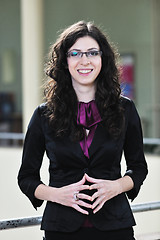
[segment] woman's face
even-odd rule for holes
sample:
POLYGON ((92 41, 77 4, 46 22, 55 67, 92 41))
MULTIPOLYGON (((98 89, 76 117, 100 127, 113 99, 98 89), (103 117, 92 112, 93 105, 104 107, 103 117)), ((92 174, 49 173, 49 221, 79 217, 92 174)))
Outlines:
POLYGON ((89 36, 84 36, 86 37, 79 38, 72 46, 68 51, 68 55, 67 59, 69 72, 70 72, 72 79, 73 86, 79 87, 80 86, 91 86, 95 84, 95 80, 101 71, 102 63, 100 48, 98 44, 93 38, 89 36), (88 56, 87 57, 85 53, 81 55, 81 52, 87 52, 88 56))

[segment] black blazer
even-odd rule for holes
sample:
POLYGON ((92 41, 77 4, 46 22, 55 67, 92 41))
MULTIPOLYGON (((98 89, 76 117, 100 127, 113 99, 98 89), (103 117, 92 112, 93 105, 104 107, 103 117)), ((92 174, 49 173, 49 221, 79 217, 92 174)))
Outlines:
MULTIPOLYGON (((35 111, 31 119, 25 139, 22 162, 18 177, 18 182, 22 191, 30 200, 35 208, 40 207, 43 201, 36 199, 34 195, 35 190, 41 182, 39 171, 42 163, 43 157, 45 150, 50 162, 49 170, 50 178, 49 185, 55 187, 61 187, 79 181, 85 173, 92 177, 102 179, 114 180, 121 177, 121 171, 120 164, 123 151, 125 156, 127 166, 126 175, 130 176, 134 183, 134 188, 126 193, 123 193, 113 198, 105 203, 102 209, 95 214, 90 209, 89 219, 95 227, 101 230, 111 230, 125 228, 135 225, 135 221, 126 195, 132 200, 136 197, 147 174, 147 165, 144 157, 142 136, 140 120, 133 102, 126 98, 122 98, 122 104, 125 110, 125 128, 122 136, 115 140, 110 137, 108 133, 101 124, 98 125, 93 140, 89 149, 90 160, 86 158, 80 146, 79 142, 72 142, 68 136, 61 138, 56 138, 44 114, 46 108, 45 104, 40 105, 35 111)), ((70 232, 79 228, 83 223, 86 216, 72 208, 51 202, 47 202, 42 221, 41 229, 52 231, 59 231, 70 232)), ((88 191, 88 194, 93 194, 93 192, 88 191)))

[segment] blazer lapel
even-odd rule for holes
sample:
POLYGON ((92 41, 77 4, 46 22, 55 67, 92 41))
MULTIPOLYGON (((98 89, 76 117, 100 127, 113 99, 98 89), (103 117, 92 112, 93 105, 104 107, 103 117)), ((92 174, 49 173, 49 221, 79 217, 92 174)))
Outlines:
MULTIPOLYGON (((104 128, 104 127, 100 126, 102 125, 100 124, 99 123, 95 131, 92 142, 89 148, 89 153, 90 159, 94 153, 101 147, 106 140, 106 132, 104 128)), ((87 162, 91 160, 89 159, 88 161, 88 159, 84 154, 79 142, 77 142, 73 147, 77 154, 81 160, 82 161, 86 163, 87 162)))
POLYGON ((73 150, 76 157, 77 155, 76 160, 77 161, 78 159, 81 163, 85 163, 86 165, 87 159, 87 158, 84 154, 79 142, 74 142, 76 143, 72 143, 72 152, 73 150))
POLYGON ((94 153, 99 149, 106 140, 106 132, 104 128, 104 127, 101 126, 101 124, 98 124, 97 128, 96 128, 94 136, 91 144, 89 148, 89 151, 90 159, 94 153))

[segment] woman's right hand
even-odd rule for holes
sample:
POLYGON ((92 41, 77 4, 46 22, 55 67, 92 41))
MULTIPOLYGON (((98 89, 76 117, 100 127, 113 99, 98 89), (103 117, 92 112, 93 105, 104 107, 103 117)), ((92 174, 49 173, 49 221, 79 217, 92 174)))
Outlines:
POLYGON ((71 207, 75 209, 83 214, 87 214, 88 216, 88 212, 82 208, 80 207, 92 208, 92 205, 82 200, 87 200, 91 201, 91 196, 90 196, 80 192, 87 189, 89 189, 89 185, 85 185, 85 180, 86 182, 85 174, 82 179, 79 181, 75 183, 59 188, 51 187, 52 186, 47 186, 43 184, 41 184, 36 188, 35 193, 35 197, 39 199, 59 203, 59 204, 71 207), (78 199, 77 200, 73 197, 75 193, 78 199))
POLYGON ((82 208, 80 207, 82 206, 88 208, 92 208, 92 205, 83 201, 84 199, 87 200, 91 201, 92 197, 83 193, 80 192, 87 189, 89 189, 89 185, 84 185, 84 184, 86 180, 84 175, 83 178, 79 181, 75 183, 59 188, 54 188, 55 194, 53 194, 53 200, 50 201, 56 202, 63 205, 71 207, 75 209, 83 214, 87 214, 88 216, 88 212, 82 208), (77 198, 78 198, 77 201, 74 197, 74 194, 76 194, 77 198))

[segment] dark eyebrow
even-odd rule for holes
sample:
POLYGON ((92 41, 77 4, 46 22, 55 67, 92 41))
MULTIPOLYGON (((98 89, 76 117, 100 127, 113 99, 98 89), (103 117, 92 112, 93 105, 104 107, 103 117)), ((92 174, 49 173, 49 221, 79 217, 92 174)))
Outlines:
MULTIPOLYGON (((95 48, 90 48, 86 50, 89 51, 95 50, 99 51, 99 49, 95 48)), ((72 49, 68 52, 73 51, 81 52, 81 50, 79 49, 72 49)))
POLYGON ((95 50, 99 51, 99 49, 95 48, 89 48, 88 50, 90 51, 95 50))
POLYGON ((72 51, 82 51, 79 49, 73 49, 69 50, 69 52, 72 51))

